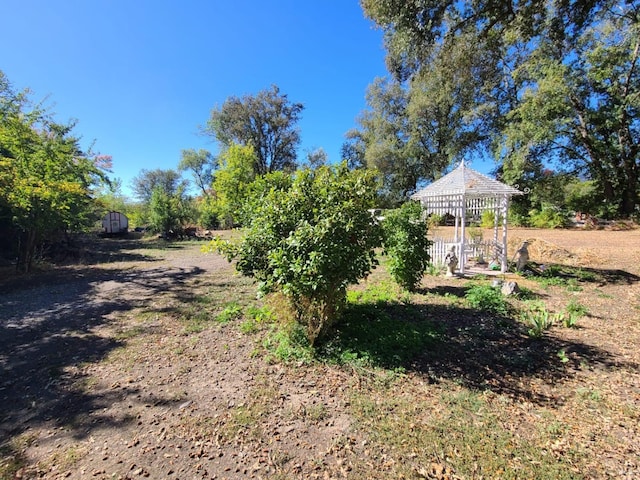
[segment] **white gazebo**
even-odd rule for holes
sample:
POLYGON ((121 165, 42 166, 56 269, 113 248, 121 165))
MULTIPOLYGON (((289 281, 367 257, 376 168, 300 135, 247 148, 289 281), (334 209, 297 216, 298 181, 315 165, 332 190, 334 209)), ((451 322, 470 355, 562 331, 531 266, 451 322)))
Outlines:
POLYGON ((412 195, 411 199, 420 201, 427 214, 450 215, 455 217, 455 233, 453 241, 448 243, 456 248, 456 253, 459 259, 459 270, 461 274, 465 273, 469 245, 465 237, 465 227, 469 219, 479 219, 484 211, 493 211, 495 220, 493 240, 491 244, 492 250, 491 256, 499 262, 503 273, 507 271, 507 212, 511 196, 523 194, 517 189, 500 182, 467 167, 463 160, 458 167, 448 174, 412 195), (502 226, 502 235, 499 239, 499 232, 500 222, 502 226))

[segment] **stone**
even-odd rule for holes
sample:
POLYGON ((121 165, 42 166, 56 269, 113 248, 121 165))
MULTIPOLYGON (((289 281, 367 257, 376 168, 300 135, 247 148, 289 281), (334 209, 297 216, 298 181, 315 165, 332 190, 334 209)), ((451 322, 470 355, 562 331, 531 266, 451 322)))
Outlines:
POLYGON ((503 295, 508 296, 517 294, 520 290, 518 285, 516 282, 512 281, 508 281, 503 284, 501 288, 501 291, 503 295))

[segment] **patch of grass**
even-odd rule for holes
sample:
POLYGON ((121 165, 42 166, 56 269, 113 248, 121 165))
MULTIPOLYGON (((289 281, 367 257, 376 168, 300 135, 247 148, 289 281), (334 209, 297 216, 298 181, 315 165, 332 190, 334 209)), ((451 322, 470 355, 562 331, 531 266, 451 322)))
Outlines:
POLYGON ((406 368, 417 355, 441 339, 441 330, 425 318, 424 312, 414 305, 381 301, 379 292, 373 292, 365 291, 356 297, 350 296, 351 300, 343 314, 342 319, 331 338, 320 345, 318 349, 319 356, 327 361, 359 367, 379 367, 393 369, 406 368))
POLYGON ((269 355, 268 360, 277 360, 286 363, 294 361, 308 363, 312 361, 314 357, 314 351, 308 340, 304 327, 297 323, 294 322, 286 324, 274 324, 263 340, 263 346, 269 355))
POLYGON ((87 454, 87 447, 79 445, 69 445, 66 449, 55 452, 45 463, 55 466, 62 471, 70 469, 83 457, 87 454))
POLYGON ((281 397, 276 386, 271 384, 266 378, 258 378, 256 386, 250 390, 240 403, 233 406, 227 418, 219 432, 224 441, 232 441, 240 434, 251 439, 259 439, 264 434, 261 421, 273 411, 273 403, 281 397))
POLYGON ((426 401, 416 401, 415 392, 404 394, 402 385, 395 383, 388 388, 371 391, 360 391, 354 394, 351 406, 359 430, 366 432, 370 449, 375 452, 372 456, 401 455, 402 461, 383 464, 380 468, 386 468, 381 478, 417 478, 415 473, 423 470, 425 465, 436 464, 443 469, 449 469, 453 472, 449 477, 424 475, 420 478, 543 478, 566 479, 577 478, 571 467, 574 461, 580 456, 580 452, 569 447, 559 455, 552 455, 543 445, 551 444, 560 434, 561 430, 540 423, 540 430, 531 438, 521 435, 518 431, 506 429, 505 425, 511 422, 509 404, 496 406, 492 394, 463 389, 443 390, 439 396, 426 401))
POLYGON ((353 304, 368 304, 383 305, 400 302, 401 292, 399 287, 394 283, 390 281, 383 281, 369 286, 363 290, 349 290, 347 293, 347 302, 353 304))
POLYGON ((15 437, 4 443, 0 444, 0 478, 5 479, 11 479, 18 478, 18 472, 29 464, 25 454, 26 449, 35 442, 36 436, 31 433, 25 433, 15 437))
POLYGON ((227 304, 223 310, 215 318, 215 320, 220 323, 227 323, 237 319, 241 318, 243 314, 243 307, 234 301, 227 304))

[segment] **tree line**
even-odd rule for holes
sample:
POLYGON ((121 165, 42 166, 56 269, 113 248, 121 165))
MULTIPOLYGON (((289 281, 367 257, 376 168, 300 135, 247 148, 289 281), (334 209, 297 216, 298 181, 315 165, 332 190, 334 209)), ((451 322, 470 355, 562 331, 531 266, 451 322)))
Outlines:
MULTIPOLYGON (((510 216, 513 223, 541 226, 560 225, 567 210, 585 211, 606 218, 638 217, 640 206, 640 102, 639 47, 640 2, 628 0, 497 2, 416 0, 360 0, 364 12, 384 33, 389 76, 373 80, 367 92, 367 107, 356 119, 357 127, 347 133, 341 156, 350 170, 375 170, 381 179, 376 188, 377 207, 396 207, 418 188, 441 175, 460 159, 487 158, 494 160, 496 177, 529 193, 514 201, 510 216)), ((110 158, 81 150, 72 124, 59 124, 42 104, 32 102, 28 91, 16 91, 0 71, 0 230, 4 232, 1 249, 14 251, 20 269, 29 270, 38 245, 52 232, 88 229, 105 210, 125 211, 136 225, 144 225, 166 235, 191 223, 207 228, 224 228, 251 223, 245 201, 256 181, 273 172, 291 175, 303 167, 318 169, 329 160, 322 148, 307 153, 302 161, 297 157, 301 139, 298 124, 305 107, 273 86, 255 94, 229 98, 213 110, 202 130, 220 147, 217 156, 206 150, 183 149, 176 170, 142 170, 131 185, 137 202, 124 198, 121 182, 110 177, 110 158), (191 194, 183 173, 188 172, 197 194, 191 194)))

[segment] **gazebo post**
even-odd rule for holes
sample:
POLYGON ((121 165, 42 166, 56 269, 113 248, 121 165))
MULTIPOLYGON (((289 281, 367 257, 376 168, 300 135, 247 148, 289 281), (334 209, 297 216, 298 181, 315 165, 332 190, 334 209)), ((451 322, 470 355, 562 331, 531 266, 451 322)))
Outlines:
POLYGON ((461 195, 460 204, 461 202, 461 237, 459 246, 459 250, 458 254, 460 259, 460 274, 464 275, 465 271, 465 265, 466 261, 465 256, 465 236, 466 214, 466 200, 465 195, 461 195))
POLYGON ((459 242, 459 236, 458 232, 459 226, 459 217, 458 210, 456 207, 455 212, 456 212, 455 217, 455 223, 454 238, 454 242, 457 243, 459 242))
POLYGON ((502 204, 503 228, 502 243, 503 247, 502 250, 501 273, 506 273, 508 266, 507 243, 507 219, 509 200, 509 196, 504 194, 502 204))
POLYGON ((501 205, 501 199, 497 197, 494 197, 494 227, 493 250, 493 255, 492 259, 495 259, 497 262, 498 242, 498 231, 500 223, 501 205))

